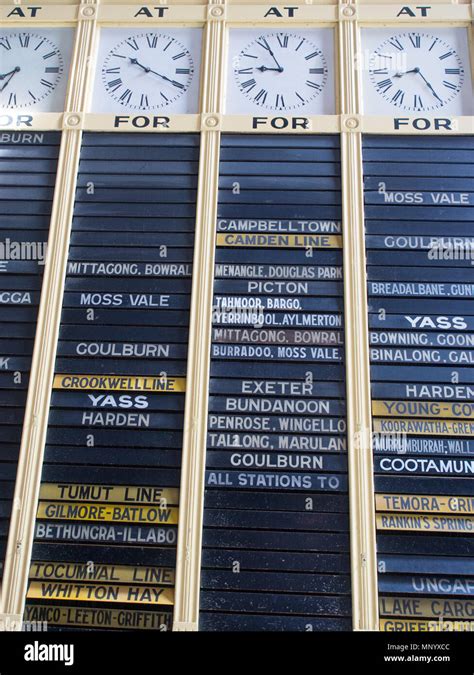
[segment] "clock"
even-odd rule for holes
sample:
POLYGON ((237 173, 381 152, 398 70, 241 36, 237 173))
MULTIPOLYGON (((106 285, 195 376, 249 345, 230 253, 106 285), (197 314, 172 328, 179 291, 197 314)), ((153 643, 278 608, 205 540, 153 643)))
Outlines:
POLYGON ((25 30, 0 30, 0 108, 18 110, 22 109, 43 112, 63 112, 72 45, 72 31, 67 29, 29 29, 25 30))
POLYGON ((364 94, 367 112, 403 111, 409 114, 447 112, 457 114, 472 114, 472 86, 467 39, 462 29, 385 31, 370 30, 372 45, 377 32, 377 45, 369 51, 367 72, 364 85, 364 94))
POLYGON ((329 114, 335 112, 334 80, 334 46, 333 33, 331 29, 269 31, 241 29, 230 30, 229 49, 228 90, 226 109, 227 113, 254 113, 267 111, 281 113, 304 112, 312 114, 329 114))
POLYGON ((167 111, 179 113, 198 112, 201 31, 197 29, 186 29, 133 32, 115 29, 104 29, 102 33, 94 91, 93 110, 100 112, 139 111, 167 111))

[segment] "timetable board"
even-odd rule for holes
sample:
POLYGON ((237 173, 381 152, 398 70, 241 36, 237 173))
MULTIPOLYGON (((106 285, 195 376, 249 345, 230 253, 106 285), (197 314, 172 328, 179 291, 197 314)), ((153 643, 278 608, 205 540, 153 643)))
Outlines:
POLYGON ((26 618, 62 627, 165 631, 171 629, 173 605, 182 439, 199 147, 198 135, 84 134, 82 144, 43 470, 27 596, 26 618))
POLYGON ((363 144, 373 429, 380 622, 381 630, 441 630, 440 622, 457 630, 472 630, 474 587, 473 583, 474 541, 474 422, 474 322, 474 235, 472 225, 474 210, 473 141, 472 137, 366 137, 363 144))
POLYGON ((0 404, 2 410, 0 418, 0 581, 2 575, 19 453, 31 362, 46 254, 51 210, 59 150, 60 135, 53 132, 4 133, 0 134, 0 404))
POLYGON ((339 139, 334 136, 287 137, 224 135, 221 144, 215 266, 201 584, 200 631, 274 630, 279 631, 350 630, 351 616, 345 402, 341 201, 339 139))

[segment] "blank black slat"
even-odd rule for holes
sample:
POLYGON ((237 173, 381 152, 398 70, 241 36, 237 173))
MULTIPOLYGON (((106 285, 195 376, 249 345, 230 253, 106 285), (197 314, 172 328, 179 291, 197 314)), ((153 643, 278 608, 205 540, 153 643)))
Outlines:
POLYGON ((314 161, 301 164, 296 162, 286 165, 276 162, 243 162, 230 161, 221 163, 221 174, 224 176, 233 176, 238 180, 239 175, 249 175, 278 176, 282 177, 291 176, 298 176, 331 177, 340 175, 340 169, 339 165, 329 162, 324 164, 319 164, 314 161))
POLYGON ((151 190, 158 191, 172 189, 190 190, 197 188, 197 175, 193 174, 185 175, 168 175, 164 174, 156 175, 129 173, 125 164, 123 173, 111 175, 99 173, 79 173, 77 183, 78 191, 86 194, 91 200, 92 196, 86 192, 92 188, 94 197, 99 197, 98 193, 102 190, 112 193, 117 194, 122 190, 151 190))
POLYGON ((139 157, 144 156, 150 147, 175 148, 177 154, 181 151, 177 148, 195 147, 199 147, 200 140, 198 134, 162 134, 152 133, 132 133, 106 134, 98 132, 86 132, 83 137, 83 147, 118 146, 132 146, 134 149, 139 148, 136 152, 139 157))
POLYGON ((348 530, 348 517, 344 514, 333 514, 329 517, 325 514, 305 513, 266 511, 242 511, 225 509, 219 510, 206 507, 204 517, 204 527, 261 529, 275 529, 300 531, 343 532, 348 530))
POLYGON ((320 533, 322 534, 285 532, 284 536, 279 532, 232 530, 220 530, 212 528, 205 528, 203 535, 203 546, 230 549, 242 549, 294 551, 347 552, 349 548, 349 539, 347 534, 320 533))
POLYGON ((91 546, 85 544, 65 543, 57 544, 36 542, 33 547, 33 560, 51 562, 85 562, 92 560, 99 564, 152 565, 174 566, 176 555, 174 550, 169 548, 158 549, 135 546, 124 546, 120 548, 97 545, 91 546))
POLYGON ((463 556, 474 557, 474 542, 472 536, 446 536, 422 534, 379 534, 377 537, 377 549, 379 554, 426 555, 449 556, 463 556))
POLYGON ((306 574, 302 573, 292 574, 288 572, 271 572, 267 570, 263 572, 246 572, 241 570, 237 575, 234 571, 211 570, 203 570, 201 574, 201 585, 203 589, 221 591, 245 591, 298 593, 315 594, 348 594, 350 590, 350 580, 348 575, 334 575, 306 574))
POLYGON ((221 144, 221 148, 248 146, 251 147, 266 147, 277 148, 283 151, 288 148, 320 149, 325 148, 339 148, 340 143, 339 136, 335 135, 312 135, 308 136, 288 135, 276 136, 273 134, 226 134, 222 136, 221 144))
POLYGON ((130 147, 117 145, 112 145, 103 146, 98 154, 97 148, 84 145, 81 152, 81 159, 80 170, 83 171, 83 166, 84 162, 98 160, 102 161, 106 160, 118 164, 121 162, 127 165, 129 161, 134 162, 138 160, 146 162, 159 161, 166 163, 175 160, 178 155, 183 162, 196 161, 199 159, 199 148, 195 146, 180 146, 178 153, 175 147, 157 146, 150 145, 143 150, 138 157, 130 152, 130 147))
MULTIPOLYGON (((128 171, 132 171, 137 174, 142 173, 148 175, 160 174, 165 175, 173 174, 178 175, 195 175, 197 172, 198 161, 173 161, 161 162, 158 158, 149 163, 146 159, 140 160, 128 160, 123 163, 114 163, 109 161, 98 160, 86 160, 80 161, 79 168, 79 173, 93 173, 100 172, 106 174, 122 174, 124 167, 128 171)), ((8 161, 8 169, 13 170, 20 171, 24 170, 23 162, 18 161, 16 165, 8 161)), ((46 171, 50 168, 46 163, 40 167, 42 171, 46 171)))
MULTIPOLYGON (((340 178, 338 175, 330 177, 319 176, 317 182, 311 177, 289 176, 285 178, 285 185, 287 190, 291 190, 296 198, 298 191, 312 191, 314 195, 318 195, 320 191, 328 190, 333 191, 340 189, 340 178)), ((246 195, 248 190, 253 190, 257 193, 261 191, 271 190, 274 192, 281 189, 281 178, 278 176, 251 176, 239 175, 238 180, 241 192, 241 196, 246 195)), ((235 176, 230 176, 220 175, 219 180, 219 188, 225 198, 227 190, 232 190, 236 181, 235 176)))
MULTIPOLYGON (((424 147, 415 148, 407 146, 402 148, 390 147, 390 162, 417 163, 435 162, 444 165, 452 163, 460 165, 472 163, 472 149, 447 147, 441 148, 440 147, 434 148, 430 144, 426 143, 424 147)), ((387 152, 386 148, 371 148, 366 146, 363 153, 364 160, 367 165, 373 162, 377 162, 384 161, 387 157, 387 152)))
POLYGON ((215 631, 219 632, 228 631, 232 632, 247 631, 291 632, 296 631, 346 631, 351 630, 351 619, 339 618, 303 617, 284 615, 268 615, 238 614, 201 611, 199 617, 199 629, 203 631, 215 631))
POLYGON ((279 595, 275 594, 215 591, 208 591, 201 596, 201 609, 217 611, 246 611, 250 613, 256 613, 260 612, 314 615, 339 616, 349 616, 351 607, 350 598, 284 594, 279 595))
MULTIPOLYGON (((293 163, 303 164, 304 162, 335 163, 340 161, 339 149, 330 149, 320 148, 316 151, 311 148, 285 148, 284 153, 284 160, 282 160, 282 149, 278 147, 273 148, 253 147, 251 143, 247 146, 230 146, 222 145, 220 155, 222 164, 230 162, 255 162, 262 163, 267 162, 280 163, 284 166, 293 163)), ((302 167, 304 174, 304 167, 302 167)))
MULTIPOLYGON (((110 204, 115 204, 119 203, 130 204, 148 203, 153 204, 158 202, 164 204, 169 203, 189 203, 194 204, 196 200, 196 190, 174 189, 170 187, 155 189, 151 188, 147 189, 139 189, 119 188, 111 190, 102 188, 102 190, 95 185, 94 202, 106 202, 110 204)), ((86 189, 76 190, 76 203, 81 202, 91 203, 91 199, 86 189)))

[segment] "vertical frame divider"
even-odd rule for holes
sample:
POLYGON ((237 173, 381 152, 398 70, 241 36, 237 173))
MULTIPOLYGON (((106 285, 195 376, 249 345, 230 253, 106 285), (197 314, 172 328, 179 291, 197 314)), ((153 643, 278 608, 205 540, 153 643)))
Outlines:
POLYGON ((188 357, 179 508, 179 517, 173 631, 197 631, 199 618, 201 557, 205 476, 210 358, 212 334, 212 312, 216 226, 219 172, 221 115, 223 111, 226 30, 225 17, 225 0, 209 0, 203 56, 201 139, 191 304, 188 349, 188 357))
POLYGON ((82 118, 91 81, 91 61, 95 40, 97 7, 99 0, 84 0, 78 8, 74 48, 62 127, 62 132, 50 226, 47 255, 44 274, 22 436, 3 580, 0 612, 5 624, 15 630, 21 630, 32 548, 46 437, 64 288, 78 168, 82 137, 82 118))
POLYGON ((361 60, 357 14, 357 0, 339 3, 339 40, 341 120, 341 158, 345 331, 346 384, 347 406, 347 431, 349 479, 350 529, 353 630, 378 630, 378 599, 373 467, 369 343, 364 210, 361 114, 362 99, 360 69, 366 65, 361 60))

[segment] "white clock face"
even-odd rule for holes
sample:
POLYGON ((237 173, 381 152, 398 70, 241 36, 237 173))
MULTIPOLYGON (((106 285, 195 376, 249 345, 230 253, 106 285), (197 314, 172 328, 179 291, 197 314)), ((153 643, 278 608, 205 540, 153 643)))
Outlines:
POLYGON ((382 112, 379 105, 383 104, 383 110, 402 110, 409 114, 424 113, 448 112, 456 114, 471 114, 472 106, 472 88, 467 45, 462 29, 426 30, 388 31, 371 31, 372 42, 378 32, 378 45, 370 51, 368 66, 368 76, 365 81, 365 95, 367 112, 382 112))
POLYGON ((45 112, 59 112, 63 110, 72 44, 72 31, 65 29, 52 30, 28 29, 21 31, 0 31, 0 108, 31 110, 45 112))
POLYGON ((103 31, 94 94, 93 109, 100 112, 135 111, 157 111, 164 110, 179 113, 198 112, 198 82, 199 78, 201 34, 197 29, 163 30, 136 32, 110 29, 103 31))
POLYGON ((230 30, 227 113, 251 113, 269 111, 284 113, 298 111, 314 114, 329 114, 335 112, 334 93, 334 77, 333 34, 331 29, 319 29, 311 31, 288 30, 280 31, 270 31, 239 29, 230 30))

